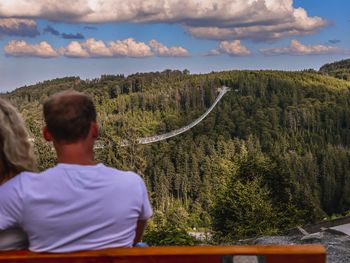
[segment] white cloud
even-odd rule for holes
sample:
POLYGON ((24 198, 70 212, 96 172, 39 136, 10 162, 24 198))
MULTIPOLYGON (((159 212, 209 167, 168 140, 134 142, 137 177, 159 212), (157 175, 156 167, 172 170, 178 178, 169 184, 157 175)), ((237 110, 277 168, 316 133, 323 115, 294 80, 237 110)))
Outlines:
POLYGON ((225 53, 234 56, 246 56, 251 54, 250 50, 245 47, 246 46, 241 45, 241 44, 240 40, 236 40, 231 42, 227 41, 224 41, 220 42, 219 49, 222 53, 225 53))
POLYGON ((163 44, 155 40, 151 40, 149 43, 149 46, 153 49, 154 53, 158 55, 158 56, 169 57, 185 57, 189 55, 189 53, 185 48, 181 47, 171 47, 169 48, 167 47, 163 44))
POLYGON ((39 34, 36 23, 34 20, 30 19, 26 19, 6 18, 0 18, 0 35, 21 36, 33 37, 39 34))
POLYGON ((106 0, 102 1, 96 0, 78 0, 74 1, 66 0, 43 0, 39 1, 29 0, 12 0, 0 2, 0 16, 7 17, 42 18, 57 21, 86 23, 125 22, 148 23, 178 23, 184 26, 190 34, 196 37, 221 40, 240 39, 249 39, 261 41, 278 39, 291 36, 312 34, 328 24, 320 17, 310 17, 303 8, 293 8, 293 0, 172 0, 106 0))
POLYGON ((60 54, 69 57, 83 58, 92 57, 110 57, 112 56, 112 52, 107 48, 104 42, 100 40, 98 41, 92 38, 91 38, 83 42, 74 41, 70 42, 66 48, 63 48, 63 47, 59 49, 60 54))
POLYGON ((210 50, 206 53, 203 55, 208 56, 217 56, 221 54, 221 53, 219 49, 212 49, 210 50))
POLYGON ((219 43, 219 47, 217 49, 213 49, 206 53, 205 55, 210 56, 214 56, 222 54, 227 54, 231 56, 247 56, 251 54, 251 52, 248 48, 241 44, 240 40, 236 40, 234 41, 222 41, 219 43))
POLYGON ((110 49, 108 49, 103 41, 99 40, 98 41, 92 38, 88 39, 82 44, 83 46, 91 56, 100 57, 109 57, 113 55, 110 49))
POLYGON ((129 38, 124 40, 110 41, 107 46, 103 41, 90 38, 83 42, 74 41, 70 42, 66 48, 60 48, 60 54, 65 56, 72 57, 81 57, 79 58, 96 57, 148 57, 153 55, 149 46, 142 42, 138 42, 131 38, 129 38))
POLYGON ((114 56, 121 57, 146 57, 153 56, 151 49, 148 45, 143 42, 137 42, 132 38, 127 38, 129 39, 113 41, 109 42, 109 48, 114 56))
POLYGON ((66 48, 60 48, 59 51, 60 54, 69 57, 74 57, 78 58, 79 57, 81 58, 90 56, 88 52, 83 46, 80 42, 76 41, 71 41, 66 48))
POLYGON ((61 47, 56 50, 49 45, 46 41, 35 45, 30 45, 23 41, 11 40, 5 47, 5 54, 18 57, 23 56, 31 56, 46 57, 63 56, 77 58, 120 57, 131 57, 140 58, 154 56, 179 56, 181 57, 188 56, 188 51, 181 47, 173 47, 169 48, 155 40, 153 40, 148 44, 136 41, 132 38, 129 38, 122 40, 111 41, 106 44, 102 41, 91 38, 83 42, 76 41, 72 41, 65 47, 61 47))
POLYGON ((296 40, 292 40, 289 46, 285 47, 278 48, 260 49, 260 52, 265 55, 282 55, 286 54, 291 55, 313 55, 334 54, 339 54, 346 53, 346 50, 337 47, 326 45, 305 45, 296 40))
POLYGON ((325 20, 319 17, 309 17, 303 8, 292 8, 293 0, 257 0, 255 1, 247 1, 242 5, 242 9, 237 14, 237 16, 233 15, 229 21, 223 20, 222 23, 212 23, 209 25, 185 25, 187 31, 195 37, 202 38, 222 40, 235 39, 249 39, 257 41, 270 41, 292 36, 313 34, 328 24, 325 20))
POLYGON ((48 43, 45 41, 41 42, 38 44, 31 45, 22 40, 19 41, 15 40, 11 40, 4 48, 5 54, 10 56, 21 57, 42 57, 44 58, 55 57, 59 55, 55 49, 48 43))
POLYGON ((58 21, 78 21, 85 18, 89 13, 93 12, 90 7, 90 3, 96 2, 97 1, 74 0, 75 1, 65 0, 43 0, 39 1, 35 0, 6 0, 0 2, 0 16, 5 17, 12 17, 35 18, 41 18, 58 21))

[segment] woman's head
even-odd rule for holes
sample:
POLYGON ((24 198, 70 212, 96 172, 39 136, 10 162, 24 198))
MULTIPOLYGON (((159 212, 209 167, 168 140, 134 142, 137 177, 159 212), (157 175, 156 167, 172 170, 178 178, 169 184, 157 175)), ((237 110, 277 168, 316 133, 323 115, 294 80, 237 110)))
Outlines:
POLYGON ((31 143, 29 141, 28 134, 23 121, 17 110, 7 101, 0 98, 0 184, 4 182, 20 172, 25 170, 30 171, 35 169, 35 159, 31 143))

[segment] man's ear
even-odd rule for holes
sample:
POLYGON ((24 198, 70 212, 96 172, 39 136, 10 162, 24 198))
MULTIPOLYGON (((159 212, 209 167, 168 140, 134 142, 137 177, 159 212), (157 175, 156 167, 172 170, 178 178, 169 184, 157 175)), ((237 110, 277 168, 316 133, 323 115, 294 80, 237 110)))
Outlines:
POLYGON ((47 126, 46 125, 43 129, 43 136, 46 141, 51 141, 53 140, 53 136, 51 134, 48 130, 47 126))
POLYGON ((90 126, 92 137, 95 139, 97 139, 99 135, 99 127, 97 123, 96 122, 92 122, 91 127, 90 126))

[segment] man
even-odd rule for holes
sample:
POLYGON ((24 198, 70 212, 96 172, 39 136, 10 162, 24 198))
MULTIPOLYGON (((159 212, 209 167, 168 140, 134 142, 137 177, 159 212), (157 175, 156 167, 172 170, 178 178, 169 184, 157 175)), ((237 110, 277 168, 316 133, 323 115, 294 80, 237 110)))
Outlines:
POLYGON ((38 252, 64 252, 110 248, 115 247, 130 247, 140 241, 147 220, 152 214, 145 185, 142 179, 136 173, 120 171, 94 162, 93 146, 99 132, 98 126, 96 122, 96 111, 91 99, 85 94, 74 91, 64 91, 49 98, 44 105, 44 116, 46 125, 43 130, 44 138, 48 141, 52 141, 58 157, 58 164, 54 167, 38 173, 23 172, 0 187, 0 229, 6 229, 13 226, 20 225, 28 235, 30 245, 28 249, 38 252))

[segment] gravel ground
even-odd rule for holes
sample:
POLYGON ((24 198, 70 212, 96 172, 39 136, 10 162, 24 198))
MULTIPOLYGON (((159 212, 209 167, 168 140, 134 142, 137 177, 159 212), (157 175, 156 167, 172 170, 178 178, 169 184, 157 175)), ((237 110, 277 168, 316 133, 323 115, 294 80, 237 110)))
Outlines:
POLYGON ((325 246, 327 251, 327 263, 350 263, 350 237, 345 235, 339 235, 333 234, 326 232, 322 232, 303 236, 270 236, 262 237, 255 239, 244 241, 241 243, 250 244, 321 244, 325 246))

